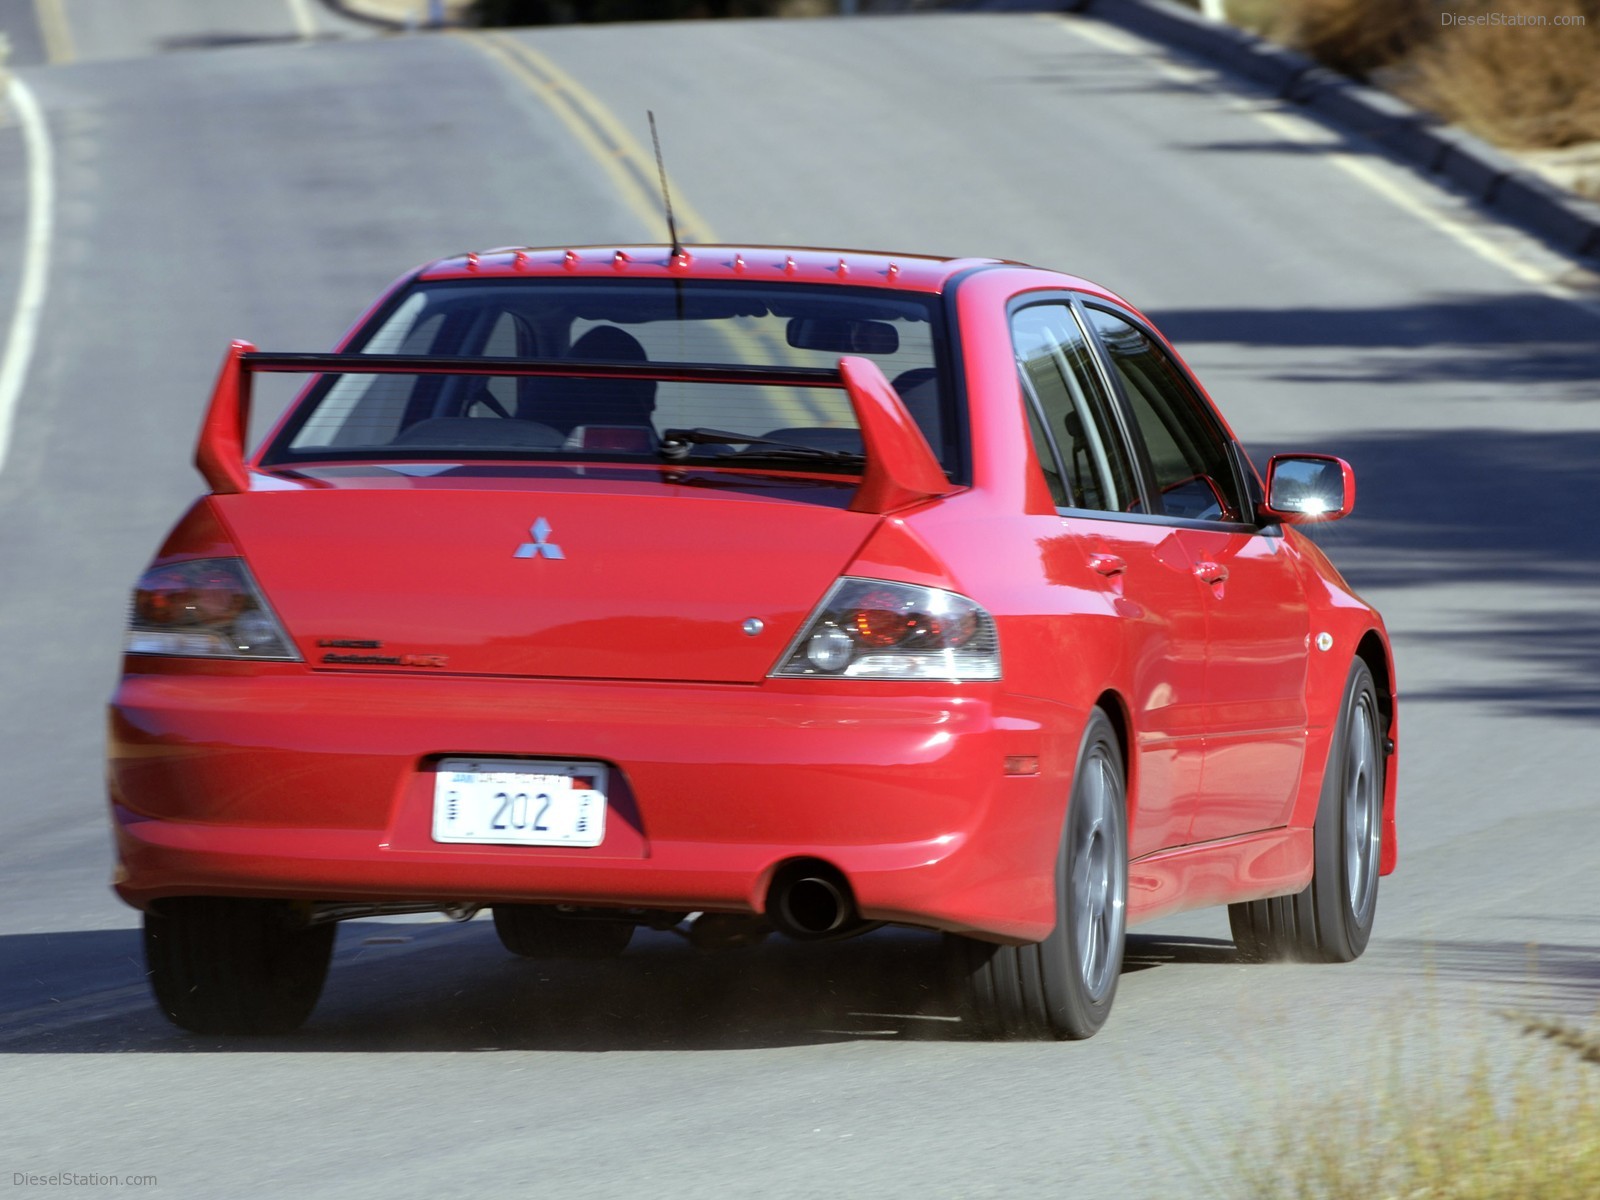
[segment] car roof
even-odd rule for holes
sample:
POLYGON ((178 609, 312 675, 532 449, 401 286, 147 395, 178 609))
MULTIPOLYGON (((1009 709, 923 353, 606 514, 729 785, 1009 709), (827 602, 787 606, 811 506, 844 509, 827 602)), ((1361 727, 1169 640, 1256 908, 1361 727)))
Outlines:
MULTIPOLYGON (((1029 270, 1024 264, 989 258, 944 258, 924 255, 808 247, 644 244, 623 246, 506 247, 442 258, 422 268, 417 277, 423 280, 449 280, 473 278, 594 277, 664 278, 790 282, 900 289, 939 293, 957 276, 971 269, 1005 267, 1029 270)), ((1062 286, 1102 289, 1069 275, 1060 275, 1062 286)))

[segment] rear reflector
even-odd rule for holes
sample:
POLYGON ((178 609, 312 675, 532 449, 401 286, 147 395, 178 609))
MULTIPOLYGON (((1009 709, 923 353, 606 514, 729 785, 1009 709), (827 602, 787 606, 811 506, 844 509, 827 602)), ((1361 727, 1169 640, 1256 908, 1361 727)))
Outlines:
POLYGON ((134 589, 125 641, 127 653, 287 661, 300 661, 300 657, 240 558, 185 559, 155 566, 145 572, 134 589))
POLYGON ((828 677, 937 680, 995 680, 1001 677, 997 631, 992 617, 975 602, 954 592, 895 582, 845 577, 836 582, 771 673, 777 677, 828 677))

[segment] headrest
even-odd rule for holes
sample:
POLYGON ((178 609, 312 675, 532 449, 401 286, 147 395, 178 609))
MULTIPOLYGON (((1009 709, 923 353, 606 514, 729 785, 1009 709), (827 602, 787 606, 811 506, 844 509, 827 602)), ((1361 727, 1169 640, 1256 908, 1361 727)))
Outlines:
POLYGON ((642 345, 633 336, 614 326, 602 325, 589 330, 574 343, 567 357, 599 361, 628 362, 647 362, 647 355, 642 345))

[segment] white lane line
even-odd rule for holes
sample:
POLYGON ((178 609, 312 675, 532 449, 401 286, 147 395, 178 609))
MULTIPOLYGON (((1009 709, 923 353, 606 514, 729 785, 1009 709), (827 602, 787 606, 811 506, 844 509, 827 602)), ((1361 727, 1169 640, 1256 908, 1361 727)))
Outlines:
MULTIPOLYGON (((1329 147, 1325 157, 1395 205, 1432 225, 1476 254, 1532 285, 1558 298, 1569 298, 1573 294, 1553 282, 1545 272, 1499 247, 1457 218, 1434 208, 1403 185, 1387 177, 1359 155, 1329 147)), ((1285 139, 1308 145, 1326 144, 1326 133, 1300 118, 1273 111, 1256 111, 1251 114, 1285 139)))
POLYGON ((318 37, 318 29, 310 5, 310 0, 286 0, 297 32, 302 39, 309 41, 318 37))
POLYGON ((28 214, 21 280, 9 330, 0 357, 0 472, 4 469, 17 405, 33 353, 46 292, 54 207, 52 151, 47 124, 32 92, 19 78, 12 76, 6 92, 21 124, 28 158, 28 214))
MULTIPOLYGON (((1424 196, 1420 186, 1408 186, 1389 176, 1365 156, 1340 149, 1337 139, 1316 122, 1288 111, 1251 105, 1239 107, 1289 141, 1324 148, 1328 160, 1398 207, 1433 227, 1471 252, 1552 297, 1595 311, 1593 297, 1559 282, 1549 270, 1536 266, 1477 231, 1469 222, 1441 208, 1424 196)), ((1097 24, 1088 18, 1057 19, 1059 27, 1115 52, 1139 59, 1173 82, 1215 90, 1217 73, 1181 65, 1161 57, 1161 49, 1144 43, 1132 36, 1097 24)), ((1565 256, 1560 256, 1568 269, 1579 266, 1565 256)))

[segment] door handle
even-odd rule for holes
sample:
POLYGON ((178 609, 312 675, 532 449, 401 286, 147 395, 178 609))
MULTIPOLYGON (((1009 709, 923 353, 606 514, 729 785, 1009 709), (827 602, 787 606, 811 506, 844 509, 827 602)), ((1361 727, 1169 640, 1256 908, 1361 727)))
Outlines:
POLYGON ((1202 582, 1213 585, 1223 584, 1228 578, 1229 574, 1227 566, 1208 561, 1202 561, 1195 566, 1195 573, 1202 582))
POLYGON ((1103 576, 1112 577, 1125 573, 1127 566, 1125 560, 1119 556, 1107 553, 1094 553, 1089 556, 1088 563, 1091 569, 1103 576))

